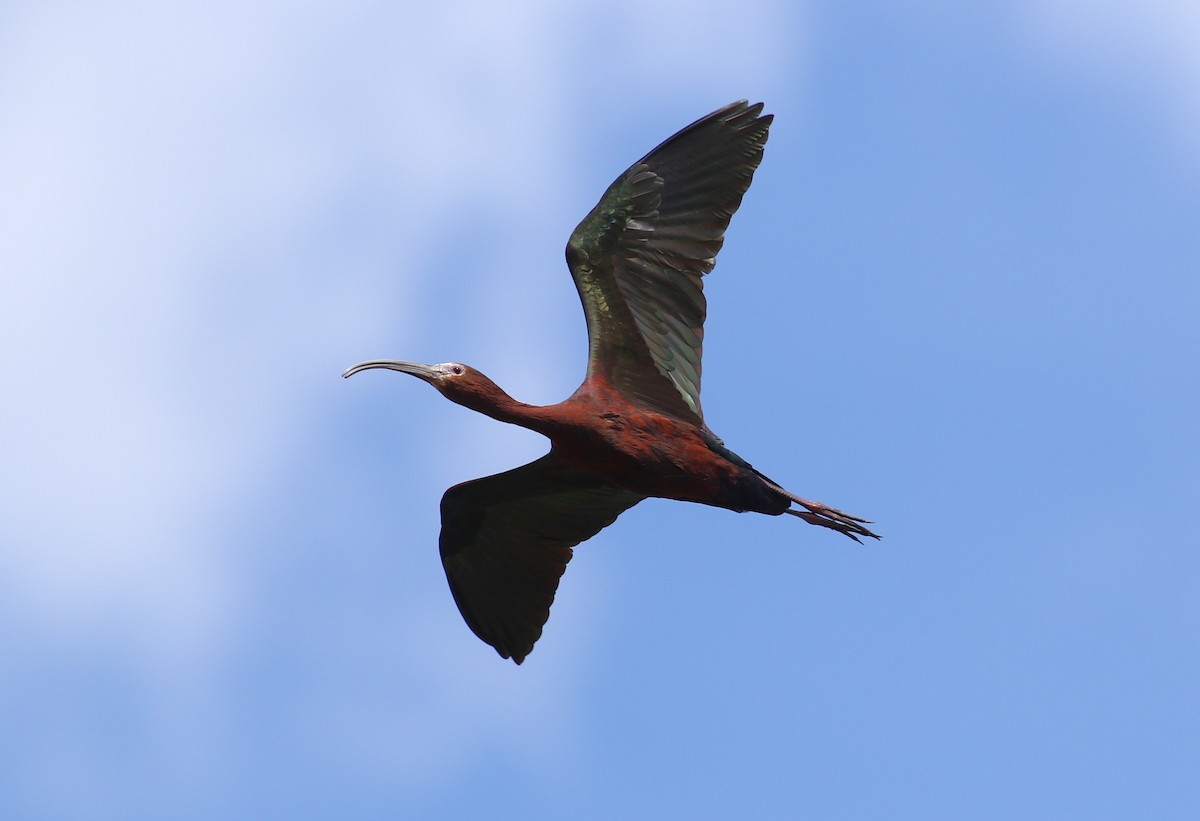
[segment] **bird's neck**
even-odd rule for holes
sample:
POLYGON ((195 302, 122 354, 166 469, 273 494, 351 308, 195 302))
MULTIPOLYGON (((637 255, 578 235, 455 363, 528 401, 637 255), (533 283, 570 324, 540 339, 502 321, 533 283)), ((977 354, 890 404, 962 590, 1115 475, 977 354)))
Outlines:
POLYGON ((502 422, 514 424, 544 433, 549 419, 543 407, 524 403, 514 399, 498 386, 488 380, 481 379, 470 386, 470 390, 456 392, 447 396, 451 401, 502 422))

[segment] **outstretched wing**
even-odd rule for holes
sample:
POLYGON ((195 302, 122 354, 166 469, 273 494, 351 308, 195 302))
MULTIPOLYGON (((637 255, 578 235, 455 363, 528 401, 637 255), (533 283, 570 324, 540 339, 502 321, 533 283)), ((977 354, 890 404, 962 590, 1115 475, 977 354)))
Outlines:
POLYGON ((703 326, 707 310, 700 277, 712 270, 727 227, 761 161, 772 115, 760 116, 762 105, 739 101, 709 114, 671 137, 618 177, 570 237, 565 254, 585 310, 590 340, 588 378, 601 378, 650 408, 701 425, 700 385, 703 326))
POLYGON ((440 552, 451 591, 468 627, 503 656, 521 664, 541 635, 561 577, 572 555, 572 547, 596 534, 644 497, 604 486, 599 478, 568 466, 552 453, 511 471, 455 485, 443 495, 440 552))

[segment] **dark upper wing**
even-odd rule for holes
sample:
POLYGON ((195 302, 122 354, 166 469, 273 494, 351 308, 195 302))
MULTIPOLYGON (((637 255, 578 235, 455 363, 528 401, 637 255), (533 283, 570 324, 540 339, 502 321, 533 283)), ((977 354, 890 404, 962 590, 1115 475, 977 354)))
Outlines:
POLYGON ((739 101, 702 118, 661 144, 618 178, 573 233, 567 245, 567 259, 584 307, 590 339, 588 377, 601 377, 650 408, 696 423, 701 423, 700 386, 703 325, 707 309, 700 277, 712 270, 727 227, 761 160, 772 116, 760 116, 762 105, 739 101))
POLYGON ((468 627, 503 656, 520 664, 541 635, 560 579, 572 554, 572 547, 596 534, 644 497, 604 486, 598 478, 565 465, 553 453, 511 471, 456 485, 448 490, 441 501, 442 527, 439 548, 451 590, 468 627))

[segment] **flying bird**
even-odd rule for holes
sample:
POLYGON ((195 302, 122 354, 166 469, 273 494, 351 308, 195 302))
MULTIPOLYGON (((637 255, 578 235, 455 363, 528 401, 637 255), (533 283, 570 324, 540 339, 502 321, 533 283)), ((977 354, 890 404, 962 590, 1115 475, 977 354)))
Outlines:
POLYGON ((704 422, 700 400, 702 340, 706 306, 701 277, 712 270, 726 230, 760 163, 773 115, 762 115, 762 105, 739 101, 721 108, 679 131, 621 174, 569 237, 565 256, 584 308, 589 340, 586 378, 572 396, 557 405, 535 406, 516 401, 480 372, 462 363, 423 364, 391 360, 369 360, 349 368, 343 376, 378 367, 410 374, 430 384, 449 400, 503 422, 527 427, 551 439, 551 452, 528 465, 450 487, 441 500, 440 553, 453 597, 469 628, 503 657, 522 663, 540 637, 573 547, 612 523, 624 511, 651 496, 772 515, 789 514, 854 538, 879 537, 865 526, 871 522, 790 493, 725 446, 704 422))

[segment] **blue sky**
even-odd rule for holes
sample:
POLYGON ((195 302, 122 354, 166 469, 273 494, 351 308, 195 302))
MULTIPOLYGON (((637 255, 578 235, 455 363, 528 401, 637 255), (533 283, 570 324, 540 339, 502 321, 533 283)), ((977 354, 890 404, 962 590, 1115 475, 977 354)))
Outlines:
POLYGON ((0 353, 7 386, 0 416, 0 816, 7 818, 1028 818, 1193 818, 1200 812, 1200 556, 1192 526, 1200 484, 1196 357, 1200 344, 1200 10, 1174 2, 746 3, 440 3, 418 11, 386 3, 8 4, 0 12, 0 353), (568 233, 619 171, 690 120, 742 96, 762 100, 777 117, 763 163, 710 278, 704 402, 708 422, 734 449, 794 491, 875 519, 884 541, 862 547, 796 521, 648 500, 577 551, 538 649, 517 669, 472 636, 453 607, 437 557, 438 499, 449 484, 507 469, 544 453, 544 439, 453 407, 417 381, 379 372, 341 381, 344 367, 369 357, 471 362, 525 402, 562 400, 583 376, 584 322, 561 255, 568 233))

